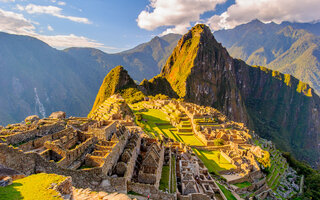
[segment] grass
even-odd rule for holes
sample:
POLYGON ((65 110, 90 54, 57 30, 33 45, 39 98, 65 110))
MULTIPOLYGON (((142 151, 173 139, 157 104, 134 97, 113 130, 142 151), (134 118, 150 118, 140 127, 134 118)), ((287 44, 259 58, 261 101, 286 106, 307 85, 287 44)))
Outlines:
POLYGON ((208 168, 209 172, 213 172, 218 173, 219 171, 228 170, 235 168, 235 166, 233 165, 224 158, 225 157, 220 156, 220 152, 218 151, 210 151, 198 150, 194 148, 193 149, 194 153, 195 152, 205 165, 208 168))
POLYGON ((229 200, 237 200, 232 193, 228 190, 222 185, 218 183, 217 183, 222 192, 224 193, 225 197, 229 200))
POLYGON ((233 184, 236 186, 240 188, 244 188, 248 187, 252 185, 250 182, 246 181, 245 182, 233 184))
POLYGON ((169 178, 170 170, 170 166, 163 166, 162 171, 160 182, 159 189, 163 191, 169 191, 169 178))
MULTIPOLYGON (((171 131, 174 127, 171 125, 166 125, 170 122, 167 115, 163 111, 156 109, 148 109, 147 111, 139 112, 142 116, 142 120, 143 119, 147 121, 141 121, 142 124, 144 124, 144 129, 151 134, 152 137, 159 137, 159 135, 163 135, 174 140, 175 141, 181 142, 191 146, 204 146, 204 144, 191 132, 187 132, 178 134, 178 132, 176 131, 171 131), (160 124, 165 124, 163 125, 160 124)), ((141 106, 142 105, 138 103, 136 104, 131 105, 132 109, 137 113, 139 111, 137 111, 141 106)))
POLYGON ((174 156, 172 156, 171 163, 171 193, 177 192, 176 191, 176 172, 175 170, 176 160, 174 156))
POLYGON ((204 146, 204 144, 192 133, 188 134, 184 133, 182 134, 178 134, 179 138, 180 137, 182 142, 188 145, 193 146, 204 146))
POLYGON ((67 178, 62 176, 51 174, 40 173, 40 174, 31 175, 27 177, 13 181, 13 184, 5 187, 0 187, 0 200, 17 200, 21 199, 30 200, 42 200, 44 199, 49 200, 53 200, 64 199, 59 196, 57 191, 50 189, 52 183, 59 183, 65 180, 67 178))

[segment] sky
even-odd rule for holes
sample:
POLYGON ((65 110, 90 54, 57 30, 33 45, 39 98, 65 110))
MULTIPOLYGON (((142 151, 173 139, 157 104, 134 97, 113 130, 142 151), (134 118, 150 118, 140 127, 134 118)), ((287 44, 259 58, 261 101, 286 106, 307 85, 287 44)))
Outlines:
POLYGON ((198 23, 202 23, 206 24, 214 31, 222 29, 229 29, 241 24, 250 22, 254 19, 258 19, 266 23, 273 21, 280 24, 282 21, 303 22, 312 22, 320 19, 320 1, 318 0, 278 0, 67 0, 0 0, 0 31, 15 34, 28 35, 39 39, 58 49, 62 49, 70 47, 88 47, 97 48, 109 53, 120 52, 132 48, 137 45, 150 40, 156 36, 161 36, 170 33, 175 33, 184 34, 193 26, 198 23))

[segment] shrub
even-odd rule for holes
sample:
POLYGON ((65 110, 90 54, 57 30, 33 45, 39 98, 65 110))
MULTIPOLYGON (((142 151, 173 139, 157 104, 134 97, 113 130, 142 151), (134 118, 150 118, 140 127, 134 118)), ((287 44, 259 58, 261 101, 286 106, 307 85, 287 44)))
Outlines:
POLYGON ((124 89, 120 91, 121 96, 127 101, 127 103, 131 104, 136 103, 140 101, 144 100, 145 96, 141 91, 136 88, 126 88, 128 89, 124 89))

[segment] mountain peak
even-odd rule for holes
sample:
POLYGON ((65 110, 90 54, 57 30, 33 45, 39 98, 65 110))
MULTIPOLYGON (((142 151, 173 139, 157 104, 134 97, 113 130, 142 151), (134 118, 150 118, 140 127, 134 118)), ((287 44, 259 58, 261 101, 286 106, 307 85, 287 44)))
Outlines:
POLYGON ((236 103, 235 100, 240 98, 240 94, 234 86, 236 83, 233 65, 233 61, 226 50, 221 44, 216 41, 209 27, 203 24, 198 24, 182 37, 162 70, 161 75, 166 78, 178 96, 190 102, 213 106, 222 110, 226 110, 226 114, 240 121, 246 122, 244 115, 243 105, 236 103), (237 113, 232 112, 236 110, 241 110, 237 113))
POLYGON ((90 113, 92 113, 96 108, 112 95, 116 93, 120 90, 131 86, 136 87, 136 85, 134 81, 129 75, 127 71, 122 67, 124 66, 119 65, 111 70, 106 76, 101 86, 97 95, 92 109, 90 113))

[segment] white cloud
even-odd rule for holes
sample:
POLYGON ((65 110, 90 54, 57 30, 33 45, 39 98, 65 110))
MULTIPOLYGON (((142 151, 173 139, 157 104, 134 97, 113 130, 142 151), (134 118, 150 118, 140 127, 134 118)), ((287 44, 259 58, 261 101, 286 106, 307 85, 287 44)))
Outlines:
MULTIPOLYGON (((38 24, 38 23, 27 20, 22 14, 18 14, 13 12, 0 9, 0 31, 1 31, 13 34, 26 35, 34 37, 39 39, 45 42, 51 46, 58 48, 75 47, 89 47, 105 49, 114 49, 111 47, 107 47, 100 43, 96 41, 83 36, 78 36, 73 34, 65 35, 53 35, 51 36, 38 34, 35 30, 37 28, 32 24, 38 24)), ((47 26, 48 30, 50 30, 51 26, 47 26)))
POLYGON ((24 7, 20 5, 18 5, 16 6, 18 10, 23 11, 25 11, 30 14, 48 14, 56 17, 70 20, 76 22, 80 23, 91 24, 91 22, 86 18, 70 16, 68 16, 61 14, 62 9, 58 7, 54 6, 43 6, 31 4, 28 4, 28 5, 24 7))
POLYGON ((186 29, 191 26, 190 22, 196 22, 200 20, 200 15, 208 11, 214 10, 217 4, 223 3, 227 0, 150 0, 150 5, 146 8, 148 9, 143 11, 138 15, 137 22, 139 27, 148 30, 153 30, 159 27, 166 26, 172 26, 169 28, 162 34, 171 33, 184 33, 188 30, 186 29))
POLYGON ((9 11, 7 11, 0 9, 0 31, 3 31, 11 33, 18 33, 25 34, 32 33, 35 28, 33 24, 31 22, 24 18, 25 17, 21 14, 19 14, 9 11))
POLYGON ((58 48, 73 47, 87 47, 100 48, 104 48, 104 46, 103 44, 96 41, 83 36, 79 36, 72 34, 68 35, 56 35, 52 36, 44 35, 38 35, 37 38, 45 42, 51 46, 58 47, 58 48))
POLYGON ((15 2, 15 0, 0 0, 0 2, 7 3, 11 2, 15 2))
POLYGON ((47 28, 49 31, 53 31, 54 29, 53 30, 52 26, 48 25, 47 28))
POLYGON ((61 6, 65 6, 66 4, 66 2, 61 1, 60 0, 57 4, 61 6))
POLYGON ((217 30, 224 28, 229 29, 241 24, 246 23, 254 19, 258 19, 264 22, 268 22, 273 21, 277 23, 284 21, 309 22, 320 19, 320 5, 319 0, 309 0, 302 2, 299 0, 242 0, 236 0, 235 4, 230 6, 227 11, 219 15, 215 15, 210 18, 207 23, 209 24, 212 29, 217 30))

